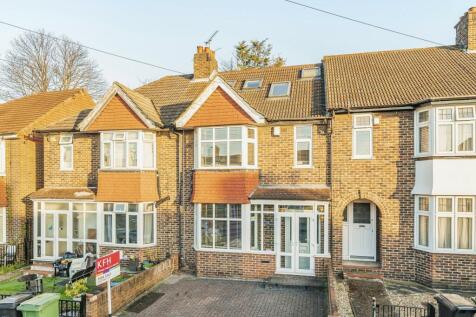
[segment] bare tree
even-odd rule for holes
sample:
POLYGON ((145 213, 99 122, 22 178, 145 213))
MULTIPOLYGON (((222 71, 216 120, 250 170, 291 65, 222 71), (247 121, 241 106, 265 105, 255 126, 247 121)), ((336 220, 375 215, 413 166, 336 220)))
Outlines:
POLYGON ((42 31, 36 33, 27 32, 12 41, 11 48, 5 55, 6 62, 0 66, 0 96, 4 99, 11 99, 45 91, 64 90, 76 88, 86 88, 93 97, 101 97, 106 85, 98 65, 90 58, 87 50, 65 37, 61 37, 61 40, 54 38, 52 34, 47 34, 42 31))

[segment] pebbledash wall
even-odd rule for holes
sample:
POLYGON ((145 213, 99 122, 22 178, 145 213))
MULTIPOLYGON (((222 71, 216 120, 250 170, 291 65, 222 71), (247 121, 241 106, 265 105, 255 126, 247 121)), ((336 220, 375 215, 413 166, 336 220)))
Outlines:
MULTIPOLYGON (((156 205, 157 221, 156 246, 141 247, 117 246, 112 247, 99 245, 101 254, 118 249, 122 250, 129 256, 134 255, 140 258, 157 259, 165 259, 168 255, 179 254, 179 234, 178 181, 178 136, 170 131, 158 131, 156 139, 158 190, 160 199, 156 205)), ((98 184, 98 172, 100 168, 100 145, 99 134, 86 132, 74 133, 73 144, 74 149, 73 166, 73 171, 60 171, 60 158, 59 133, 52 132, 44 134, 44 188, 86 187, 97 188, 98 184)))
MULTIPOLYGON (((312 168, 294 168, 294 125, 288 124, 280 125, 281 129, 280 136, 272 136, 272 125, 258 127, 258 164, 260 185, 319 184, 328 185, 329 176, 328 151, 329 139, 326 122, 300 122, 299 124, 313 124, 312 168)), ((217 250, 195 251, 193 247, 194 243, 194 208, 191 202, 193 171, 194 136, 192 131, 185 131, 185 161, 184 198, 185 208, 183 221, 184 227, 184 234, 185 262, 188 268, 196 271, 198 276, 246 278, 251 279, 259 279, 268 277, 274 274, 276 269, 275 254, 269 254, 234 252, 221 252, 217 250)), ((315 257, 316 276, 323 277, 327 274, 327 269, 330 259, 315 257)))

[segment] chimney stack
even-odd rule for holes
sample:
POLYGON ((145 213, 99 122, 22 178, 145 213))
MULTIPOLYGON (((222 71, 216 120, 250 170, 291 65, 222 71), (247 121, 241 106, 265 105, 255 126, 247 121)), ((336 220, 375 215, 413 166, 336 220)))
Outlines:
POLYGON ((476 7, 471 7, 460 19, 460 21, 455 25, 456 33, 456 45, 470 52, 476 52, 476 7))
POLYGON ((194 56, 194 80, 201 79, 208 79, 212 73, 218 69, 218 65, 215 56, 215 52, 208 47, 197 46, 197 51, 194 56))

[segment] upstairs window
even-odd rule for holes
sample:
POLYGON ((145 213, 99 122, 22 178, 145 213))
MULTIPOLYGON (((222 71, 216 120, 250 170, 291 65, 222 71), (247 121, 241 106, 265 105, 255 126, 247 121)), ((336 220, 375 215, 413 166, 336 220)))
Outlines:
POLYGON ((459 153, 463 154, 468 153, 474 153, 475 149, 475 111, 474 106, 466 106, 460 107, 440 108, 436 109, 436 122, 437 134, 436 132, 437 153, 442 154, 459 153))
POLYGON ((418 142, 417 149, 418 153, 421 154, 428 153, 430 150, 430 143, 429 120, 429 110, 424 110, 426 111, 422 111, 417 114, 417 138, 418 142))
POLYGON ((5 144, 5 140, 1 139, 0 140, 0 176, 4 176, 6 173, 6 157, 5 144))
POLYGON ((305 79, 306 78, 313 78, 320 77, 320 68, 316 67, 312 68, 306 68, 301 70, 301 78, 305 79))
POLYGON ((295 126, 294 131, 294 157, 295 167, 312 167, 312 125, 301 125, 299 126, 295 126))
POLYGON ((260 88, 262 84, 262 80, 246 80, 244 83, 243 88, 246 89, 256 89, 260 88))
POLYGON ((73 168, 73 135, 71 134, 62 134, 61 133, 59 142, 60 146, 60 170, 66 171, 74 169, 73 168))
POLYGON ((290 82, 284 82, 280 83, 275 83, 271 84, 270 90, 269 93, 269 97, 280 97, 289 96, 290 92, 290 86, 291 86, 290 82))
POLYGON ((203 168, 227 168, 250 167, 255 167, 257 163, 257 131, 255 127, 234 126, 230 127, 200 128, 197 130, 198 136, 198 167, 203 168))
POLYGON ((371 159, 373 150, 372 125, 372 114, 357 114, 353 116, 353 142, 352 140, 353 148, 353 159, 371 159))
POLYGON ((101 135, 101 168, 106 169, 151 169, 155 168, 155 134, 153 133, 140 131, 122 131, 118 132, 103 132, 101 135))

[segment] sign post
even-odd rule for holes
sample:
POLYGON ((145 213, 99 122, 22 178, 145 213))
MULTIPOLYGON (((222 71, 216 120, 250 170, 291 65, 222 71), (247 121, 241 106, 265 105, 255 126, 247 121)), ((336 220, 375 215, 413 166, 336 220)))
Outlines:
POLYGON ((120 275, 120 251, 114 251, 114 252, 99 258, 96 261, 96 285, 100 285, 107 281, 107 287, 108 309, 108 315, 112 316, 111 291, 111 280, 115 277, 120 275))

